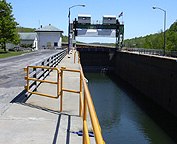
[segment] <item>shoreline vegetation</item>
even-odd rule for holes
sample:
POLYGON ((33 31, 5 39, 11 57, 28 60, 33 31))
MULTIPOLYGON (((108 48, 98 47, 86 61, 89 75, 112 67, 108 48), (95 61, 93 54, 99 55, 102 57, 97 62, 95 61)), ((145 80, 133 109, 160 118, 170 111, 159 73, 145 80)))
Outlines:
POLYGON ((6 52, 2 49, 0 49, 0 59, 4 58, 8 58, 9 57, 21 55, 21 54, 33 52, 34 51, 24 51, 26 52, 22 51, 6 51, 6 52))

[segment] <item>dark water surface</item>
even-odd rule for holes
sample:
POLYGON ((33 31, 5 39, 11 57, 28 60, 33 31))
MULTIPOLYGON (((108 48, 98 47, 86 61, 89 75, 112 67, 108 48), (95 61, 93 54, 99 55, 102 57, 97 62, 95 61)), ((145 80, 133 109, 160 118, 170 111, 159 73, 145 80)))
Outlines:
POLYGON ((114 77, 111 78, 103 74, 97 73, 86 73, 85 75, 89 82, 88 84, 92 98, 96 111, 102 130, 103 138, 107 144, 173 144, 175 143, 171 137, 167 135, 167 134, 160 126, 156 124, 158 120, 154 120, 154 118, 148 115, 137 105, 136 101, 132 99, 135 94, 124 87, 120 86, 113 81, 114 77))

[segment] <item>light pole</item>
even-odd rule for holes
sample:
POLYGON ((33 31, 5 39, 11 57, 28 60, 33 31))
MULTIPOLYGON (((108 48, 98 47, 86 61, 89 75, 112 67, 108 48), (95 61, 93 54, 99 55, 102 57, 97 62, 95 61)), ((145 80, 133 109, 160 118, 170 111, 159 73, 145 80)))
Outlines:
POLYGON ((151 7, 154 9, 159 9, 163 11, 164 13, 164 51, 163 56, 165 56, 165 37, 166 23, 166 11, 164 9, 157 7, 151 7))
POLYGON ((69 12, 68 17, 69 21, 68 30, 68 53, 69 55, 70 45, 70 9, 74 7, 79 6, 85 7, 85 5, 76 5, 69 7, 69 12))

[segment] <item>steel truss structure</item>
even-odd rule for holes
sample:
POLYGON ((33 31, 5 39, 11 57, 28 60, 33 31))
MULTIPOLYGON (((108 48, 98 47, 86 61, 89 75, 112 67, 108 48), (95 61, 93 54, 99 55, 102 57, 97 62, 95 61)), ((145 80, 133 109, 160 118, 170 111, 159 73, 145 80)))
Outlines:
POLYGON ((78 31, 81 30, 95 29, 100 30, 115 30, 116 44, 117 51, 118 50, 119 50, 123 47, 124 43, 124 24, 120 24, 118 20, 116 20, 116 24, 92 24, 78 23, 78 22, 75 18, 75 21, 73 21, 73 29, 74 39, 75 41, 75 37, 78 36, 78 31))

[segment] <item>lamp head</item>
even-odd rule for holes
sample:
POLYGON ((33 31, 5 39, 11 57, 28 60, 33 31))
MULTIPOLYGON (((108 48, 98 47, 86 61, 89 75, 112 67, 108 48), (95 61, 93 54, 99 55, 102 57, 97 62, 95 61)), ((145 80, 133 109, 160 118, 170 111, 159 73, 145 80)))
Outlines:
POLYGON ((155 5, 154 7, 151 8, 156 9, 155 5))

